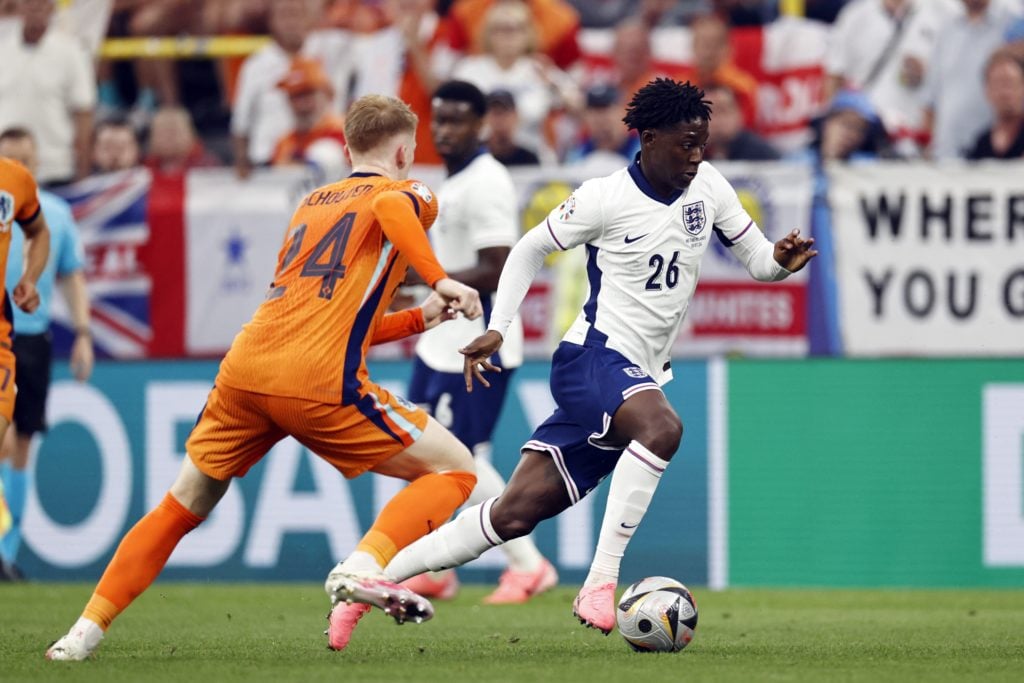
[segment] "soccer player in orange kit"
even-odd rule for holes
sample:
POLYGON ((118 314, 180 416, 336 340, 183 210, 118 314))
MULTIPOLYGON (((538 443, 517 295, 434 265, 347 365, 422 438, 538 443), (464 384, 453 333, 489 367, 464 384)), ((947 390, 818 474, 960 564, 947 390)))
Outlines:
POLYGON ((348 178, 308 194, 295 212, 279 254, 277 270, 265 300, 234 341, 222 363, 213 388, 188 441, 180 474, 164 499, 126 534, 77 623, 45 653, 52 660, 83 660, 95 650, 113 619, 152 583, 183 536, 204 520, 225 492, 232 477, 241 477, 279 440, 290 434, 349 478, 371 471, 411 482, 388 503, 352 554, 331 571, 324 586, 333 603, 348 601, 367 605, 364 611, 344 610, 346 618, 358 620, 373 604, 400 622, 429 620, 433 612, 427 600, 385 578, 383 568, 400 549, 444 523, 467 498, 476 483, 472 459, 466 447, 424 412, 371 381, 364 358, 370 345, 418 333, 459 313, 474 319, 483 313, 477 291, 447 277, 433 254, 425 232, 437 214, 436 198, 426 185, 406 179, 413 160, 417 118, 401 100, 372 94, 355 101, 346 117, 346 140, 354 171, 348 178), (387 309, 410 264, 435 292, 421 307, 388 314, 387 309))
MULTIPOLYGON (((29 171, 20 162, 0 156, 0 278, 5 276, 12 228, 16 220, 25 234, 27 247, 23 274, 12 292, 3 291, 3 314, 0 318, 0 440, 2 440, 13 419, 15 392, 15 358, 12 350, 13 314, 9 309, 11 302, 30 314, 39 306, 40 298, 35 286, 48 261, 50 233, 41 209, 36 182, 29 171)), ((10 519, 0 485, 0 526, 7 520, 9 526, 10 519)), ((0 537, 8 529, 0 527, 0 537)))

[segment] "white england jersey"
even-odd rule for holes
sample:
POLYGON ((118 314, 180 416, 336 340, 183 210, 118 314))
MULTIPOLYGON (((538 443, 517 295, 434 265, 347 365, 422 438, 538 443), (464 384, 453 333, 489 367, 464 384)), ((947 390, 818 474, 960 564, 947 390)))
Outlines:
MULTIPOLYGON (((485 152, 479 154, 465 167, 445 179, 438 189, 439 205, 438 216, 430 232, 432 244, 441 266, 450 273, 473 267, 478 263, 478 251, 486 248, 514 246, 520 235, 516 191, 507 169, 490 154, 485 152)), ((442 324, 422 334, 416 346, 416 352, 426 365, 436 371, 462 373, 464 357, 457 351, 484 332, 486 323, 483 319, 471 320, 460 318, 442 324)), ((521 366, 523 354, 523 335, 521 322, 518 317, 512 322, 500 352, 502 366, 510 368, 521 366)), ((482 297, 487 319, 491 308, 493 294, 482 297)))
POLYGON ((601 344, 622 354, 662 384, 672 379, 669 354, 697 284, 703 256, 713 235, 730 245, 742 239, 765 239, 740 203, 734 189, 710 163, 703 162, 688 188, 672 197, 661 197, 654 191, 635 163, 611 175, 585 182, 536 229, 547 229, 559 248, 568 249, 580 244, 586 244, 589 293, 584 308, 562 339, 577 344, 601 344))

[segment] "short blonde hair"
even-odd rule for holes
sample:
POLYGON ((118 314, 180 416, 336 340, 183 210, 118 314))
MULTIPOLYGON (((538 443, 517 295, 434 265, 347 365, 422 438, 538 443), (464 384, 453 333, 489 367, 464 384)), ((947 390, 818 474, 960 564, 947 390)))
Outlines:
POLYGON ((415 134, 418 123, 418 117, 405 102, 393 97, 381 95, 368 95, 361 97, 352 104, 347 113, 344 130, 348 148, 357 153, 365 153, 374 149, 394 136, 401 133, 415 134))

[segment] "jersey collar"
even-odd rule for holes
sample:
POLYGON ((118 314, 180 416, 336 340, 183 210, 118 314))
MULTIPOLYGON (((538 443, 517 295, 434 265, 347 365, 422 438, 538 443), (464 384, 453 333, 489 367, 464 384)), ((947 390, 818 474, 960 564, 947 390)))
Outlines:
POLYGON ((481 145, 478 149, 461 164, 452 170, 448 175, 448 178, 459 173, 469 166, 473 161, 488 151, 486 147, 481 145))
POLYGON ((652 199, 666 205, 671 205, 683 195, 683 190, 677 190, 672 194, 666 197, 659 194, 651 185, 642 172, 640 165, 640 152, 636 152, 633 163, 628 168, 628 172, 640 191, 652 199))

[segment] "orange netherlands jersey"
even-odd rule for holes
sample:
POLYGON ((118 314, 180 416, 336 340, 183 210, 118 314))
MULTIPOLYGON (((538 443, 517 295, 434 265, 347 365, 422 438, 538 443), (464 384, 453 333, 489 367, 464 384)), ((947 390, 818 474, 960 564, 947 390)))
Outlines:
MULTIPOLYGON (((30 172, 20 163, 11 159, 0 157, 0 277, 5 277, 12 229, 15 221, 26 224, 34 220, 39 214, 41 209, 38 197, 38 188, 30 172)), ((0 325, 0 338, 6 339, 8 343, 13 330, 9 299, 5 288, 4 293, 4 317, 0 325)))
POLYGON ((277 269, 266 298, 232 344, 221 365, 217 382, 236 388, 269 395, 303 398, 331 404, 352 405, 361 400, 367 376, 365 357, 369 344, 423 330, 422 315, 403 313, 384 316, 411 263, 430 285, 445 276, 432 251, 425 233, 437 215, 437 197, 423 184, 412 180, 395 181, 379 175, 355 173, 342 181, 317 189, 304 198, 294 214, 279 254, 277 269), (407 328, 396 336, 395 322, 407 328))

